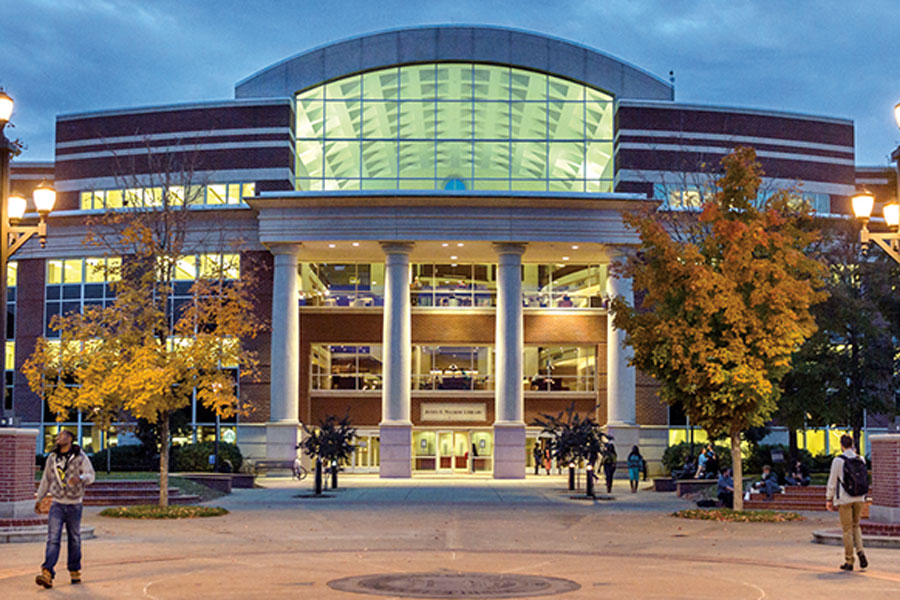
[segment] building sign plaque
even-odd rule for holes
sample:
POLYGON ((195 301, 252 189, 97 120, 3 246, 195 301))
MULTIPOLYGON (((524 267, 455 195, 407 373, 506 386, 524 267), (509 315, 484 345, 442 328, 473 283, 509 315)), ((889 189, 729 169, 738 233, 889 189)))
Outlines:
POLYGON ((442 422, 465 421, 487 421, 486 403, 421 403, 421 421, 442 422))

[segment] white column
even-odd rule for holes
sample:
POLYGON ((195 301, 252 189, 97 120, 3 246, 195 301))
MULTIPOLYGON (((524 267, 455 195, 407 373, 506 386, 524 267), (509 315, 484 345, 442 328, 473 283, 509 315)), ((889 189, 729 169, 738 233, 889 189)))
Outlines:
POLYGON ((380 477, 411 477, 412 424, 410 418, 411 356, 411 330, 410 271, 409 254, 413 247, 412 243, 382 243, 385 254, 383 329, 383 364, 382 419, 380 426, 380 477))
MULTIPOLYGON (((613 325, 613 313, 608 314, 607 336, 607 433, 614 437, 618 456, 626 457, 632 446, 639 444, 639 431, 636 423, 635 386, 635 369, 627 363, 633 355, 631 348, 624 345, 625 331, 616 329, 613 325)), ((634 300, 631 278, 616 278, 611 272, 607 279, 607 292, 610 297, 622 296, 630 305, 634 300)))
POLYGON ((270 416, 266 433, 266 456, 268 460, 292 460, 296 455, 295 447, 298 442, 301 431, 299 421, 299 313, 298 262, 299 244, 274 244, 269 248, 274 257, 273 290, 271 324, 270 416))
POLYGON ((524 332, 522 302, 522 255, 525 249, 525 244, 500 243, 493 245, 498 257, 496 328, 495 339, 496 367, 494 445, 493 473, 495 478, 511 479, 524 478, 526 465, 523 382, 524 332))

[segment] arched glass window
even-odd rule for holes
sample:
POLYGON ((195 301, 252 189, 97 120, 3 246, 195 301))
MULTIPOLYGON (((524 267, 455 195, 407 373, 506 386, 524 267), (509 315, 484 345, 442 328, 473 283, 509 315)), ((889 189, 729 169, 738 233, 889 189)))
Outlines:
POLYGON ((593 192, 611 192, 613 183, 613 97, 603 92, 577 83, 541 73, 502 66, 478 64, 439 63, 394 67, 347 77, 296 94, 297 124, 297 153, 296 184, 298 190, 466 190, 593 192))

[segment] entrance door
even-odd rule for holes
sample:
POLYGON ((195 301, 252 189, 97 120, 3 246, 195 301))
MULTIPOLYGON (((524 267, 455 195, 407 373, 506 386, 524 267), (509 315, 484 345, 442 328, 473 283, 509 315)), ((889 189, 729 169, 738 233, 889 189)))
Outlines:
POLYGON ((470 452, 471 448, 468 431, 455 431, 453 435, 454 461, 454 471, 461 472, 470 472, 470 452))
POLYGON ((438 432, 438 471, 451 472, 454 466, 454 453, 453 432, 449 431, 438 432))

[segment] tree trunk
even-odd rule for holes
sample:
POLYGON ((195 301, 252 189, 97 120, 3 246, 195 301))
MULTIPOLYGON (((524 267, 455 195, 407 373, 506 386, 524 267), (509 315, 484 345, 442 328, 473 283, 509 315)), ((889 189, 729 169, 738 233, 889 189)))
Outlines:
POLYGON ((159 419, 160 439, 160 492, 159 505, 166 508, 169 504, 168 492, 169 454, 169 411, 163 411, 160 415, 159 419))
POLYGON ((799 457, 798 450, 798 443, 797 432, 794 427, 788 426, 789 440, 789 451, 790 459, 793 460, 799 457))
POLYGON ((865 456, 864 449, 860 448, 861 440, 861 428, 858 424, 854 424, 852 434, 854 447, 859 455, 865 456))
POLYGON ((733 505, 735 511, 743 511, 743 478, 742 467, 741 446, 740 431, 733 431, 731 434, 731 447, 733 480, 733 505))
POLYGON ((107 475, 111 475, 111 448, 109 442, 109 430, 104 432, 104 439, 106 447, 107 457, 107 475))

